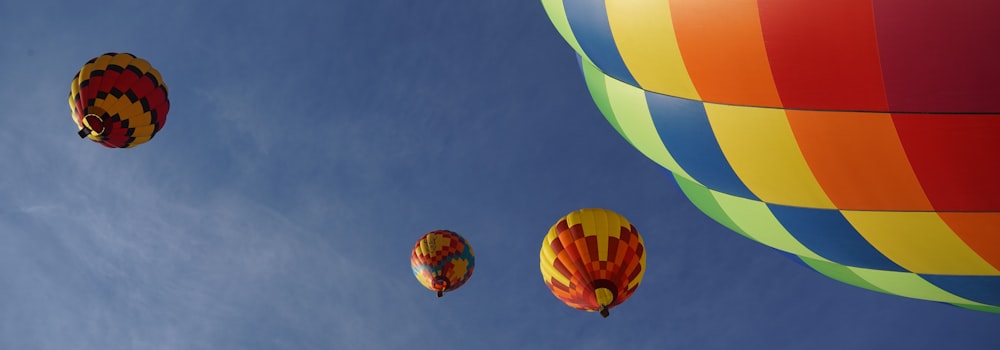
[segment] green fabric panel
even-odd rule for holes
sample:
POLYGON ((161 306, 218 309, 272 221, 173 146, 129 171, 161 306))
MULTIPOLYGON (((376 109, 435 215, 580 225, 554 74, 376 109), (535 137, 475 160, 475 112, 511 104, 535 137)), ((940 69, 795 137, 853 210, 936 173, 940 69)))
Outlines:
POLYGON ((952 305, 963 308, 971 310, 987 312, 1000 314, 1000 307, 991 306, 987 305, 976 305, 956 304, 952 304, 952 305))
POLYGON ((585 80, 591 96, 594 102, 597 106, 602 114, 621 136, 627 140, 630 144, 635 145, 624 132, 618 122, 617 118, 612 109, 607 93, 605 83, 605 75, 597 69, 593 63, 583 57, 581 64, 585 80))
POLYGON ((800 256, 799 258, 810 267, 816 271, 832 279, 854 286, 882 293, 892 294, 875 286, 859 276, 846 266, 830 262, 817 260, 800 256))
POLYGON ((797 255, 827 261, 813 252, 792 236, 782 225, 769 209, 765 203, 758 201, 709 190, 719 205, 733 221, 744 232, 755 240, 773 248, 797 255))
POLYGON ((676 161, 666 148, 662 141, 650 114, 646 100, 646 91, 610 77, 605 74, 605 84, 608 100, 621 130, 638 150, 661 166, 682 177, 693 179, 676 161))
POLYGON ((687 198, 700 210, 715 221, 749 239, 755 240, 744 232, 734 223, 720 206, 707 188, 689 179, 678 176, 675 173, 673 176, 678 185, 687 198))
POLYGON ((954 304, 975 305, 984 305, 979 303, 965 299, 950 293, 934 285, 920 277, 919 275, 912 273, 866 269, 853 267, 847 267, 860 277, 879 288, 891 294, 919 299, 937 301, 954 304))
POLYGON ((563 38, 573 49, 577 53, 589 61, 589 60, 576 39, 568 20, 563 4, 563 0, 541 0, 542 4, 551 22, 563 38))

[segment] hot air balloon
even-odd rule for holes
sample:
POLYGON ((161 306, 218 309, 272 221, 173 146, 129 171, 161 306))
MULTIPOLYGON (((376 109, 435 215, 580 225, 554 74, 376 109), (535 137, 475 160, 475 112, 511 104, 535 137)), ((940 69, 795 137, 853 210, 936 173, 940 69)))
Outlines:
POLYGON ((570 307, 590 312, 598 312, 604 317, 608 317, 609 310, 627 300, 637 289, 645 271, 646 256, 642 238, 634 226, 624 217, 610 210, 595 208, 588 208, 575 211, 561 218, 549 230, 543 241, 540 253, 540 268, 543 279, 554 296, 570 307))
POLYGON ((129 148, 149 141, 164 125, 169 107, 167 88, 159 72, 145 60, 128 53, 106 53, 88 61, 73 78, 68 102, 80 137, 89 139, 109 148, 129 148))
POLYGON ((412 272, 417 279, 426 288, 437 292, 437 296, 441 297, 445 292, 449 292, 457 289, 466 283, 471 276, 475 266, 475 259, 472 247, 462 236, 454 232, 446 230, 436 230, 426 234, 419 239, 412 250, 411 259, 412 272))
POLYGON ((645 0, 639 1, 541 0, 553 24, 576 52, 593 100, 611 125, 633 146, 666 169, 685 194, 701 211, 737 233, 790 255, 827 276, 849 284, 894 295, 941 302, 976 310, 1000 313, 1000 123, 1000 20, 1000 2, 931 0, 829 1, 791 0, 645 0))

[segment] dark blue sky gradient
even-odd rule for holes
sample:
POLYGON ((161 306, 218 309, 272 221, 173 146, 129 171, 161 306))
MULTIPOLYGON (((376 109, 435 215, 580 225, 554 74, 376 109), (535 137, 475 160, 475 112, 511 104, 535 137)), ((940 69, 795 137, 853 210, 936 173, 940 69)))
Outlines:
POLYGON ((1000 349, 1000 316, 876 293, 831 281, 711 221, 690 204, 662 170, 619 137, 591 101, 571 48, 556 34, 538 1, 271 1, 73 2, 41 1, 0 2, 0 153, 4 160, 0 192, 0 349, 915 349, 1000 349), (636 294, 605 318, 564 307, 544 286, 538 268, 538 251, 545 232, 562 215, 582 207, 605 207, 627 216, 644 236, 648 253, 647 272, 636 294), (171 110, 165 128, 153 141, 130 150, 110 150, 77 138, 66 101, 71 77, 87 59, 108 51, 128 51, 150 60, 170 87, 171 110), (410 249, 421 235, 436 228, 461 232, 476 250, 476 269, 468 285, 439 299, 413 279, 408 263, 410 249))

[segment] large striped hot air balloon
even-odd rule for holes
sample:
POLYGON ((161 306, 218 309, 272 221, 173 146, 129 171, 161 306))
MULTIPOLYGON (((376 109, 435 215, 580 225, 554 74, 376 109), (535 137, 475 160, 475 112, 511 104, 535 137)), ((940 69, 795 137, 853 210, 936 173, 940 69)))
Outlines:
POLYGON ((73 78, 68 102, 72 112, 72 117, 77 125, 79 136, 87 138, 109 148, 128 148, 147 142, 164 126, 169 106, 167 95, 167 88, 159 72, 145 60, 128 53, 106 53, 88 61, 73 78))
POLYGON ((417 241, 411 253, 411 268, 414 275, 421 284, 428 289, 436 292, 439 297, 464 285, 472 275, 475 265, 475 259, 474 252, 470 244, 460 235, 454 232, 446 230, 436 230, 426 234, 417 241))
POLYGON ((975 310, 1000 312, 1000 51, 1000 2, 989 0, 869 0, 845 1, 775 0, 541 0, 553 24, 577 54, 594 102, 614 128, 641 152, 671 172, 687 197, 707 215, 745 237, 790 254, 826 276, 853 285, 890 294, 947 303, 975 310))
POLYGON ((561 218, 549 230, 543 241, 540 253, 540 268, 543 279, 555 297, 570 307, 590 312, 598 312, 604 317, 608 317, 610 309, 626 301, 635 291, 642 279, 645 270, 646 256, 643 241, 635 227, 624 217, 610 210, 594 208, 588 208, 575 211, 561 218))

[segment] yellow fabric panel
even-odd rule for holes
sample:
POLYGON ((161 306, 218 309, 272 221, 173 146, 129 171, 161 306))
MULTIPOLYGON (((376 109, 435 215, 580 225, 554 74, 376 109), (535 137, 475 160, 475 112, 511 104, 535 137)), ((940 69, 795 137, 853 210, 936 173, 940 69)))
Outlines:
POLYGON ((627 1, 605 1, 610 27, 620 54, 630 72, 643 89, 657 92, 663 94, 697 100, 701 100, 685 65, 677 42, 668 1, 654 0, 631 0, 627 1))
POLYGON ((854 273, 872 285, 891 294, 917 299, 937 301, 949 303, 956 303, 974 305, 982 305, 982 304, 965 299, 943 290, 927 281, 915 274, 900 272, 847 267, 854 273))
POLYGON ((81 82, 87 80, 90 72, 93 68, 95 64, 93 62, 88 64, 84 64, 71 83, 72 87, 71 91, 75 94, 80 93, 78 88, 81 82))
POLYGON ((902 267, 912 272, 924 274, 969 275, 1000 275, 999 271, 983 259, 963 242, 935 212, 885 212, 863 211, 842 211, 845 217, 869 243, 888 258, 902 267))
POLYGON ((627 220, 612 212, 603 209, 593 208, 586 208, 571 213, 566 217, 568 226, 572 227, 578 224, 582 225, 584 236, 600 236, 620 238, 620 228, 630 226, 627 220))
MULTIPOLYGON (((83 129, 83 125, 81 121, 71 117, 77 126, 77 130, 81 130, 83 129)), ((74 115, 76 114, 75 112, 74 115)))
MULTIPOLYGON (((543 240, 542 252, 545 253, 547 252, 551 254, 551 249, 550 247, 552 242, 557 239, 556 227, 552 226, 549 231, 546 235, 543 240)), ((555 259, 554 255, 551 255, 551 261, 555 259)))
POLYGON ((123 54, 119 54, 112 57, 110 61, 105 66, 99 66, 99 69, 105 69, 109 65, 116 65, 124 68, 128 66, 135 58, 129 55, 123 54))
MULTIPOLYGON (((76 116, 79 115, 82 117, 82 113, 77 108, 72 96, 71 94, 69 101, 71 108, 71 118, 77 126, 77 130, 82 130, 83 126, 82 121, 77 119, 76 116)), ((74 95, 79 93, 78 90, 77 85, 73 84, 74 95)))
MULTIPOLYGON (((584 236, 599 236, 604 233, 604 229, 607 225, 606 218, 602 215, 598 215, 592 210, 582 210, 571 213, 566 220, 570 228, 578 224, 582 226, 584 236)), ((585 259, 587 262, 589 259, 585 259)))
POLYGON ((71 118, 77 126, 78 131, 83 129, 83 125, 82 121, 77 119, 76 116, 82 116, 82 111, 78 110, 77 105, 75 101, 76 97, 79 96, 80 92, 78 80, 74 80, 71 84, 71 92, 68 98, 68 103, 70 106, 72 114, 71 113, 71 118))
POLYGON ((127 120, 137 116, 145 114, 146 118, 130 121, 130 126, 150 124, 152 118, 151 114, 144 112, 140 102, 131 102, 128 97, 124 94, 119 98, 109 94, 103 99, 97 98, 93 105, 101 108, 109 113, 109 115, 119 114, 120 120, 127 120))
POLYGON ((643 278, 646 271, 646 258, 648 254, 646 254, 644 241, 642 240, 640 235, 639 242, 643 245, 644 249, 643 253, 638 263, 641 268, 638 275, 631 281, 629 281, 628 286, 629 289, 633 289, 637 287, 641 282, 643 278))
POLYGON ((465 259, 452 259, 453 268, 449 272, 449 276, 445 276, 451 281, 460 281, 465 275, 468 270, 469 261, 465 259))
POLYGON ((420 241, 420 244, 418 249, 420 254, 418 255, 426 256, 430 256, 431 254, 430 249, 428 246, 428 239, 424 239, 420 241))
POLYGON ((130 127, 145 125, 151 124, 151 114, 144 112, 140 103, 132 103, 128 98, 123 95, 116 105, 109 109, 109 113, 118 113, 121 120, 129 120, 130 127))
POLYGON ((598 304, 602 306, 606 306, 610 305, 614 300, 613 293, 609 289, 605 288, 599 288, 594 291, 598 304))
POLYGON ((79 72, 79 75, 75 85, 78 85, 82 82, 90 79, 90 74, 95 70, 103 70, 107 65, 111 61, 112 57, 107 55, 101 55, 92 63, 84 65, 79 72))
POLYGON ((569 278, 565 276, 555 269, 554 265, 554 261, 551 263, 543 261, 540 265, 540 269, 543 275, 544 281, 550 281, 554 280, 561 284, 565 286, 569 286, 570 282, 569 278))
POLYGON ((148 138, 152 133, 155 129, 154 125, 150 124, 141 124, 141 123, 137 126, 133 126, 134 131, 132 136, 136 138, 136 142, 140 138, 144 136, 148 138))
MULTIPOLYGON (((598 257, 597 257, 599 261, 608 261, 609 236, 605 235, 597 238, 598 257)), ((612 235, 617 236, 619 232, 616 232, 612 235)))
MULTIPOLYGON (((566 216, 567 225, 570 227, 580 224, 585 237, 593 236, 596 237, 598 252, 598 256, 596 260, 603 261, 609 261, 609 257, 608 244, 610 237, 620 238, 622 228, 627 229, 631 227, 631 223, 625 218, 611 211, 597 208, 586 208, 571 213, 566 216)), ((589 250, 584 239, 579 239, 574 242, 580 254, 584 261, 591 261, 596 259, 589 256, 589 250)), ((563 240, 569 239, 570 235, 567 231, 563 240)), ((549 249, 547 246, 542 249, 549 249)), ((550 235, 555 234, 550 231, 550 235)), ((551 230, 555 230, 554 226, 551 230)))
POLYGON ((425 278, 417 278, 420 284, 426 288, 431 290, 435 290, 435 289, 432 284, 431 279, 425 278))
POLYGON ((705 108, 711 125, 722 151, 737 175, 755 195, 765 202, 793 206, 820 208, 834 208, 833 204, 818 183, 808 166, 799 148, 784 111, 779 109, 757 108, 706 103, 705 108))
MULTIPOLYGON (((608 251, 608 242, 610 236, 619 237, 620 235, 619 221, 616 216, 608 215, 606 212, 590 211, 594 217, 599 223, 599 229, 603 231, 599 234, 593 234, 597 236, 597 241, 598 255, 596 260, 601 261, 607 261, 608 251)), ((585 235, 590 236, 591 234, 585 232, 585 235)), ((600 269, 595 269, 596 271, 600 269)))
MULTIPOLYGON (((584 237, 595 236, 597 241, 598 255, 597 260, 607 261, 608 255, 608 241, 609 237, 614 237, 619 238, 623 219, 613 213, 600 209, 589 208, 576 211, 568 215, 567 222, 570 227, 578 224, 582 225, 584 237)), ((589 250, 584 240, 577 240, 577 245, 581 255, 585 261, 595 260, 589 256, 589 250)))
POLYGON ((565 276, 554 267, 557 257, 551 249, 551 243, 557 238, 555 230, 555 225, 553 227, 543 240, 543 244, 539 254, 540 256, 540 268, 544 278, 547 281, 554 279, 567 286, 569 285, 569 280, 568 276, 565 276))
POLYGON ((152 67, 149 62, 145 60, 140 58, 135 58, 137 59, 132 60, 129 64, 139 69, 142 74, 150 73, 157 77, 158 83, 162 83, 158 74, 152 67))
MULTIPOLYGON (((105 111, 110 115, 113 115, 120 112, 113 109, 112 107, 119 102, 119 98, 109 94, 104 98, 96 98, 91 106, 97 107, 105 111)), ((121 118, 127 118, 127 115, 120 115, 121 118)), ((124 95, 120 98, 128 100, 124 95)))
POLYGON ((450 243, 450 237, 438 234, 431 234, 426 237, 420 241, 420 250, 423 255, 428 256, 434 256, 437 254, 441 247, 447 247, 450 243))
POLYGON ((773 214, 765 203, 715 191, 709 191, 716 201, 733 223, 754 240, 770 247, 797 255, 823 261, 829 261, 811 250, 800 242, 790 233, 784 227, 773 214))
POLYGON ((451 237, 443 235, 435 235, 436 237, 435 244, 431 247, 433 251, 432 250, 432 255, 437 255, 442 249, 442 247, 449 247, 451 243, 451 237))
POLYGON ((646 156, 675 174, 695 182, 692 177, 683 170, 664 145, 657 131, 647 106, 644 91, 620 81, 607 76, 605 76, 605 85, 609 103, 622 131, 636 148, 646 156))
POLYGON ((148 133, 147 134, 139 135, 133 135, 134 141, 128 145, 128 148, 135 147, 135 146, 148 141, 151 139, 151 135, 150 137, 148 133))
POLYGON ((78 84, 89 77, 91 71, 96 70, 104 70, 110 65, 116 65, 124 68, 131 65, 139 70, 141 75, 148 73, 152 75, 156 78, 158 84, 163 87, 165 91, 168 90, 159 71, 152 67, 150 63, 144 59, 131 56, 127 54, 118 54, 114 56, 106 55, 99 56, 95 62, 90 64, 85 64, 80 73, 80 76, 75 83, 78 84))
MULTIPOLYGON (((77 85, 75 80, 71 85, 71 90, 70 94, 68 98, 68 103, 70 107, 73 114, 71 115, 77 115, 81 111, 78 111, 77 106, 75 99, 80 93, 78 83, 77 85)), ((78 126, 82 127, 81 123, 77 122, 78 126)), ((77 118, 72 118, 75 120, 77 118)))

